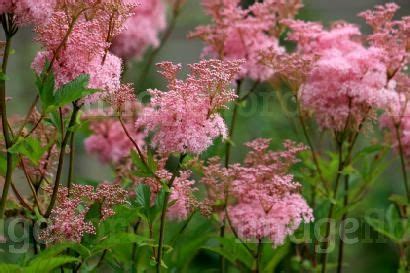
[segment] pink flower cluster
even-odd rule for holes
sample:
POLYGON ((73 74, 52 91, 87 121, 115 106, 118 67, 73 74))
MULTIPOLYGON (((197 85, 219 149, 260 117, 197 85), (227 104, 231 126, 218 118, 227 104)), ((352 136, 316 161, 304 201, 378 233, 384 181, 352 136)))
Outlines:
POLYGON ((296 155, 307 148, 287 140, 284 144, 286 150, 281 152, 268 151, 270 139, 257 139, 246 144, 250 148, 243 165, 235 164, 226 169, 221 167, 215 158, 211 160, 210 164, 204 168, 204 176, 201 181, 206 184, 210 199, 216 201, 221 199, 225 191, 229 191, 229 196, 234 199, 233 204, 228 205, 226 213, 231 223, 240 237, 244 239, 256 239, 269 238, 276 245, 282 244, 287 236, 293 233, 302 222, 309 222, 313 220, 312 210, 299 192, 300 185, 294 181, 293 177, 289 172, 290 167, 298 161, 296 155))
POLYGON ((125 23, 124 29, 120 34, 115 37, 111 46, 111 51, 117 56, 123 59, 141 58, 147 48, 151 46, 154 47, 159 47, 159 41, 158 34, 163 31, 166 25, 166 10, 162 0, 147 0, 142 2, 139 6, 134 9, 134 13, 125 23))
MULTIPOLYGON (((124 158, 128 157, 131 151, 134 147, 133 144, 124 131, 120 121, 109 118, 90 122, 90 130, 92 131, 92 135, 85 139, 84 144, 87 152, 91 154, 96 154, 102 163, 111 163, 115 164, 121 162, 124 158)), ((134 139, 141 148, 144 144, 144 135, 135 128, 133 122, 128 122, 125 126, 133 139, 134 139)))
POLYGON ((269 0, 262 3, 256 3, 245 9, 241 7, 239 0, 230 1, 208 0, 203 0, 203 5, 207 13, 212 16, 213 21, 213 25, 200 26, 189 36, 201 38, 207 45, 204 50, 203 54, 230 60, 238 59, 242 59, 246 60, 238 77, 249 77, 255 80, 265 81, 273 74, 274 70, 260 63, 260 51, 270 49, 280 52, 284 52, 284 49, 279 45, 278 38, 281 32, 278 23, 280 19, 293 17, 301 6, 301 2, 297 0, 293 1, 269 0))
MULTIPOLYGON (((130 15, 136 4, 131 1, 110 0, 94 1, 60 1, 50 19, 36 27, 36 39, 43 47, 45 51, 39 52, 32 65, 36 72, 40 73, 46 64, 51 66, 55 76, 57 87, 67 83, 82 74, 90 74, 90 82, 89 87, 102 90, 112 94, 120 88, 121 60, 117 57, 108 52, 112 38, 122 30, 123 23, 130 15)), ((93 101, 100 96, 94 96, 89 100, 93 101)))
POLYGON ((376 6, 374 10, 368 10, 359 14, 359 16, 363 17, 372 28, 373 32, 368 38, 369 42, 374 46, 383 49, 385 54, 383 60, 386 64, 388 71, 389 78, 393 77, 409 61, 410 37, 410 16, 406 16, 398 20, 393 20, 394 15, 399 8, 398 4, 392 3, 386 3, 388 4, 376 6))
POLYGON ((164 92, 157 90, 149 90, 151 96, 151 102, 137 119, 137 127, 144 126, 147 131, 155 132, 152 141, 159 153, 188 153, 200 154, 212 144, 213 139, 219 136, 226 137, 226 127, 224 121, 217 111, 224 107, 226 103, 233 100, 236 96, 229 86, 240 69, 241 61, 230 61, 209 60, 189 65, 190 72, 185 80, 178 80, 177 75, 182 66, 166 62, 159 64, 161 73, 168 82, 168 91, 164 92))
POLYGON ((18 25, 35 24, 39 24, 47 20, 50 15, 53 11, 56 4, 56 0, 0 0, 0 14, 13 14, 16 18, 16 22, 18 25))
POLYGON ((41 232, 40 237, 48 243, 53 243, 65 241, 69 241, 80 242, 85 234, 95 234, 95 228, 92 223, 85 219, 91 205, 96 202, 101 204, 101 220, 104 220, 114 214, 113 206, 125 203, 126 192, 120 186, 103 183, 99 185, 95 191, 93 187, 88 185, 73 185, 69 195, 67 188, 61 188, 58 193, 57 204, 53 209, 49 219, 49 223, 46 229, 41 232))
POLYGON ((384 109, 392 98, 392 92, 385 88, 387 83, 387 70, 383 61, 385 52, 377 47, 366 48, 355 36, 359 36, 360 32, 356 26, 344 23, 335 24, 330 30, 324 30, 319 23, 307 23, 300 21, 287 20, 286 23, 292 31, 288 38, 298 43, 298 52, 302 54, 316 56, 317 60, 313 64, 305 82, 300 87, 298 96, 303 109, 314 113, 318 124, 323 128, 342 131, 346 128, 358 129, 365 120, 370 117, 375 109, 384 109))

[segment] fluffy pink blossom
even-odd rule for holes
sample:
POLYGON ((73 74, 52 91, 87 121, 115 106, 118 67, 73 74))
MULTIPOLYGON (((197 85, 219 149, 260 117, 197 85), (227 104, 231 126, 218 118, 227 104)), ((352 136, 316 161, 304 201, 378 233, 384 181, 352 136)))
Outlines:
MULTIPOLYGON (((85 138, 84 144, 87 152, 91 154, 96 154, 102 163, 111 163, 115 164, 121 162, 124 158, 128 157, 130 153, 134 148, 133 144, 124 131, 120 121, 109 118, 102 119, 98 119, 91 122, 90 127, 92 135, 86 139, 85 138)), ((141 148, 144 144, 144 135, 134 127, 134 122, 128 122, 126 125, 128 131, 141 148)))
POLYGON ((260 63, 260 51, 273 50, 279 53, 285 50, 279 45, 278 38, 281 32, 277 24, 280 19, 292 17, 296 14, 301 5, 299 1, 281 1, 273 0, 255 4, 246 9, 242 8, 239 1, 225 1, 205 0, 203 5, 208 14, 212 16, 213 24, 199 27, 189 36, 201 38, 206 44, 203 54, 230 60, 235 59, 242 59, 246 60, 238 77, 249 77, 255 80, 266 80, 271 76, 274 71, 271 67, 266 66, 260 63))
POLYGON ((242 165, 234 164, 225 169, 218 164, 217 158, 211 159, 210 164, 204 168, 204 176, 201 180, 206 186, 209 198, 214 201, 215 205, 222 201, 226 190, 233 202, 229 202, 226 213, 231 223, 240 237, 244 239, 259 239, 268 238, 276 245, 282 244, 287 236, 293 233, 302 222, 309 222, 313 220, 313 213, 299 192, 300 185, 294 181, 293 177, 289 172, 290 167, 298 161, 296 155, 307 148, 302 145, 297 145, 289 140, 284 143, 286 151, 276 152, 268 150, 270 139, 258 139, 246 144, 250 149, 242 165))
POLYGON ((111 46, 111 51, 117 56, 123 59, 140 58, 148 47, 155 47, 159 46, 159 33, 166 27, 166 10, 162 0, 149 0, 141 2, 143 3, 134 9, 134 13, 125 23, 124 30, 117 36, 114 39, 111 46))
MULTIPOLYGON (((131 15, 131 11, 135 6, 135 1, 110 0, 100 1, 93 0, 89 1, 72 1, 60 0, 58 4, 56 10, 52 15, 51 19, 36 27, 36 40, 43 46, 43 51, 39 52, 32 65, 38 74, 43 70, 46 63, 50 65, 55 76, 57 87, 70 82, 81 74, 90 74, 90 88, 98 89, 105 91, 105 95, 114 93, 121 87, 120 80, 122 64, 120 59, 108 52, 112 38, 122 30, 124 21, 131 15)), ((88 98, 87 101, 92 102, 104 95, 98 94, 88 98)))
POLYGON ((0 0, 0 14, 6 14, 4 13, 14 14, 16 17, 16 23, 19 25, 34 24, 38 24, 43 22, 47 20, 52 13, 55 7, 57 0, 0 0))
POLYGON ((144 126, 147 131, 154 132, 152 143, 160 153, 170 153, 174 152, 199 154, 210 146, 214 138, 221 136, 226 137, 226 127, 224 121, 217 111, 225 106, 225 104, 236 97, 234 91, 229 87, 235 76, 239 72, 240 61, 230 61, 208 60, 189 66, 190 72, 185 80, 178 80, 177 75, 181 67, 168 62, 159 64, 162 74, 168 82, 168 91, 164 92, 157 90, 149 90, 152 97, 150 104, 146 107, 137 121, 137 126, 144 126))
POLYGON ((410 16, 406 16, 398 20, 393 20, 394 15, 399 8, 399 6, 394 3, 388 3, 384 5, 379 5, 374 8, 374 10, 368 10, 359 14, 359 16, 364 18, 368 24, 372 27, 373 33, 368 38, 369 42, 374 46, 385 50, 384 61, 386 64, 388 69, 389 77, 393 77, 400 69, 402 69, 409 60, 410 38, 410 16))
POLYGON ((126 191, 122 189, 119 185, 114 185, 106 183, 102 183, 95 189, 91 186, 74 184, 69 195, 66 187, 60 188, 58 193, 56 206, 52 210, 47 228, 41 232, 40 237, 48 243, 53 243, 65 241, 69 241, 80 242, 85 234, 95 234, 95 228, 91 222, 86 220, 85 217, 92 204, 97 203, 101 204, 101 216, 100 221, 103 221, 114 214, 113 206, 125 203, 126 191))
POLYGON ((298 43, 298 51, 302 54, 311 54, 318 59, 313 64, 304 84, 300 87, 298 96, 303 109, 314 113, 317 121, 321 127, 341 131, 348 127, 357 130, 366 119, 372 116, 373 110, 385 107, 393 95, 385 87, 387 83, 387 70, 383 61, 384 51, 374 47, 367 48, 355 37, 361 34, 354 25, 340 23, 335 25, 329 30, 324 30, 321 25, 314 23, 305 23, 301 21, 287 21, 288 25, 293 31, 288 38, 298 43))

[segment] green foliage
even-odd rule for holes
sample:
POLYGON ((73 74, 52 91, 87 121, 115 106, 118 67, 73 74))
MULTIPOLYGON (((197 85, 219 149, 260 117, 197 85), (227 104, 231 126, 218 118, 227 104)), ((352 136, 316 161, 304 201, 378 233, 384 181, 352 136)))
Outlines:
POLYGON ((47 150, 49 147, 46 146, 42 147, 39 139, 34 137, 30 137, 22 138, 22 137, 18 139, 17 140, 11 148, 10 146, 9 152, 13 154, 20 154, 26 157, 32 162, 37 165, 38 165, 40 160, 43 155, 47 150))
POLYGON ((157 170, 157 166, 155 161, 151 152, 148 153, 146 160, 146 165, 141 158, 134 149, 133 151, 132 149, 131 154, 132 162, 137 169, 134 173, 136 176, 141 177, 153 177, 155 173, 157 170))
POLYGON ((52 111, 58 108, 74 102, 79 100, 87 96, 99 91, 100 90, 88 88, 90 77, 89 75, 83 74, 79 76, 72 81, 62 86, 62 87, 55 91, 55 80, 54 76, 52 72, 46 73, 43 72, 40 76, 37 77, 36 84, 39 94, 40 99, 43 107, 43 111, 47 113, 52 111))
POLYGON ((398 244, 402 244, 410 241, 410 218, 402 218, 399 214, 398 210, 396 209, 394 205, 390 205, 387 210, 385 214, 384 218, 369 217, 369 216, 365 218, 366 222, 376 231, 381 234, 398 244))

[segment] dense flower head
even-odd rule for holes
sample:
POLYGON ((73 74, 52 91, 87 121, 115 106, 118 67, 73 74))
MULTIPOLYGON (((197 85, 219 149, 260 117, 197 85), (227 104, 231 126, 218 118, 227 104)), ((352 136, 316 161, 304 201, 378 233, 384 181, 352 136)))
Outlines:
POLYGON ((298 96, 303 110, 314 113, 318 124, 323 128, 342 131, 346 128, 357 130, 372 115, 374 110, 384 108, 391 98, 392 92, 385 88, 387 83, 387 70, 383 60, 385 52, 377 47, 365 47, 356 37, 361 34, 356 26, 344 23, 337 23, 329 30, 325 30, 319 23, 309 23, 287 20, 286 24, 294 31, 289 35, 289 39, 297 42, 297 53, 310 55, 317 60, 313 63, 304 83, 300 85, 298 96))
MULTIPOLYGON (((108 52, 112 38, 122 30, 124 21, 129 17, 136 4, 131 1, 107 0, 105 1, 60 1, 50 19, 36 27, 36 40, 43 46, 43 51, 39 52, 32 65, 38 74, 42 72, 46 64, 50 66, 56 79, 56 86, 59 87, 73 80, 81 74, 86 74, 90 75, 89 87, 103 91, 109 94, 113 94, 121 87, 120 82, 122 63, 120 59, 108 52)), ((86 101, 91 102, 104 96, 100 93, 89 97, 86 101)))
POLYGON ((203 5, 207 13, 213 17, 213 24, 199 27, 189 36, 194 37, 198 37, 204 41, 206 45, 202 54, 223 59, 242 59, 246 60, 241 71, 238 75, 238 78, 249 77, 255 80, 267 80, 273 73, 273 69, 260 63, 260 51, 271 49, 281 53, 285 51, 279 44, 278 38, 281 32, 278 28, 278 23, 280 19, 293 17, 301 6, 300 1, 282 1, 272 0, 261 3, 256 3, 245 9, 240 6, 240 1, 225 1, 205 0, 203 5))
POLYGON ((385 56, 384 61, 387 65, 389 77, 393 77, 396 73, 398 71, 404 67, 409 60, 410 42, 410 16, 403 17, 401 20, 392 20, 399 7, 396 3, 388 3, 384 5, 378 5, 372 10, 365 11, 359 14, 359 16, 365 19, 368 24, 372 27, 373 33, 367 38, 372 45, 385 50, 385 56))
POLYGON ((74 184, 69 194, 67 187, 63 187, 59 189, 57 199, 57 204, 52 210, 47 228, 41 232, 40 237, 48 243, 54 243, 66 241, 80 242, 85 234, 95 234, 95 228, 91 222, 85 219, 87 213, 93 203, 97 202, 101 204, 101 222, 114 214, 113 206, 125 203, 126 192, 119 186, 106 183, 102 183, 95 190, 93 186, 87 185, 82 185, 74 184))
MULTIPOLYGON (((117 164, 123 162, 130 154, 134 147, 133 143, 126 134, 119 119, 109 117, 101 118, 95 117, 97 118, 91 118, 90 125, 90 129, 92 133, 84 142, 85 148, 88 153, 97 155, 100 161, 103 163, 117 164)), ((145 134, 135 126, 133 118, 129 118, 123 122, 134 141, 141 147, 143 147, 145 134)))
POLYGON ((241 61, 230 61, 206 60, 189 66, 190 72, 185 80, 178 79, 177 74, 182 67, 168 62, 159 64, 162 74, 168 82, 168 91, 164 92, 157 90, 149 90, 151 97, 151 102, 143 111, 137 121, 137 126, 145 126, 146 130, 154 133, 152 143, 160 153, 188 153, 199 154, 211 145, 214 138, 221 136, 226 137, 226 127, 224 121, 217 111, 224 107, 226 103, 237 97, 230 85, 239 69, 241 61))
POLYGON ((143 2, 133 10, 133 15, 126 20, 123 31, 118 35, 114 39, 110 50, 117 56, 123 59, 140 58, 148 47, 159 47, 159 33, 164 30, 166 23, 166 10, 162 0, 148 0, 143 2))
POLYGON ((292 165, 298 162, 297 154, 307 148, 302 145, 298 145, 291 141, 284 141, 285 150, 278 152, 268 151, 270 139, 257 139, 246 144, 250 151, 245 158, 243 164, 234 164, 226 168, 222 167, 219 162, 219 158, 210 159, 209 164, 203 168, 204 175, 200 182, 205 183, 209 199, 216 204, 222 199, 227 190, 232 201, 227 208, 227 216, 240 237, 244 239, 259 239, 268 238, 276 245, 282 244, 287 236, 293 233, 303 221, 310 222, 313 218, 312 211, 299 192, 300 184, 296 183, 289 171, 292 165))
POLYGON ((18 25, 35 24, 39 24, 47 20, 50 15, 53 11, 55 7, 57 0, 0 0, 0 14, 10 13, 16 16, 16 22, 18 25))

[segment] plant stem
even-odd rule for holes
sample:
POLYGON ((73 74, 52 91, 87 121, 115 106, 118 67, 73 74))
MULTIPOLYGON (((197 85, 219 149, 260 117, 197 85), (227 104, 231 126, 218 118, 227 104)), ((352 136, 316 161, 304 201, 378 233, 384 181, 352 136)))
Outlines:
POLYGON ((407 173, 406 164, 404 156, 404 151, 401 139, 400 132, 400 124, 399 124, 397 125, 396 126, 396 136, 398 141, 399 147, 399 151, 401 166, 402 173, 403 177, 403 181, 405 188, 408 201, 410 202, 410 191, 408 183, 408 178, 407 173))
MULTIPOLYGON (((13 168, 12 155, 9 151, 9 149, 12 145, 12 140, 8 126, 7 110, 6 105, 6 85, 5 78, 0 79, 0 105, 2 128, 3 134, 7 151, 6 156, 6 171, 3 190, 2 195, 0 202, 0 219, 3 219, 7 199, 10 186, 12 182, 12 176, 13 168)), ((12 35, 6 34, 6 43, 4 51, 2 67, 2 72, 5 77, 6 73, 8 60, 10 53, 11 47, 11 43, 12 35)), ((5 20, 3 16, 1 21, 5 20)), ((6 28, 4 32, 7 32, 6 28)))
MULTIPOLYGON (((342 273, 343 268, 344 248, 345 225, 344 221, 346 220, 347 216, 347 212, 345 212, 342 217, 341 222, 341 232, 339 240, 338 260, 337 267, 337 273, 342 273)), ((344 188, 344 196, 343 205, 345 209, 348 206, 349 200, 348 191, 349 193, 349 175, 345 175, 344 188)))
MULTIPOLYGON (((325 234, 324 241, 321 248, 324 252, 321 257, 322 270, 321 271, 322 273, 326 273, 327 264, 328 252, 328 247, 330 239, 329 237, 330 235, 331 225, 330 221, 333 217, 334 208, 335 206, 334 201, 333 199, 330 204, 330 206, 328 214, 328 222, 327 222, 325 234)), ((342 155, 343 142, 338 142, 338 154, 339 158, 338 163, 338 168, 336 176, 335 181, 334 189, 332 197, 334 199, 337 197, 337 191, 339 184, 339 182, 344 166, 342 155)))
POLYGON ((163 252, 164 234, 165 225, 165 221, 168 204, 168 203, 170 196, 170 190, 172 187, 175 180, 179 174, 180 168, 183 161, 186 155, 187 154, 181 154, 180 156, 179 163, 171 178, 167 184, 168 188, 170 189, 166 191, 164 195, 164 199, 162 209, 160 221, 160 226, 158 244, 158 248, 156 260, 156 272, 159 273, 161 272, 161 264, 163 252))
MULTIPOLYGON (((136 273, 137 265, 137 260, 136 262, 137 254, 137 243, 133 243, 131 253, 131 271, 132 273, 136 273)), ((142 220, 138 220, 133 226, 133 230, 134 234, 137 234, 139 225, 140 225, 141 221, 142 220)))
POLYGON ((45 218, 49 217, 53 208, 55 204, 58 192, 60 181, 61 179, 64 160, 65 154, 65 149, 72 134, 72 127, 74 126, 80 107, 75 103, 73 103, 73 110, 69 123, 68 127, 63 138, 63 140, 61 144, 58 164, 56 176, 52 195, 50 203, 45 214, 45 218))
POLYGON ((71 191, 73 175, 74 163, 74 153, 75 153, 74 149, 75 132, 72 132, 70 139, 70 153, 69 164, 69 168, 67 182, 68 195, 70 195, 70 191, 71 191))
POLYGON ((170 37, 173 32, 176 25, 177 20, 180 13, 180 8, 178 3, 176 3, 176 7, 174 7, 171 20, 160 41, 160 42, 159 46, 151 51, 148 57, 148 59, 145 66, 144 66, 139 78, 138 82, 139 86, 143 87, 149 71, 155 59, 158 54, 162 49, 170 37))
POLYGON ((258 242, 257 252, 255 257, 256 263, 256 270, 253 272, 257 273, 261 272, 260 269, 260 265, 262 256, 263 248, 262 240, 260 238, 258 242))
MULTIPOLYGON (((228 141, 226 141, 225 148, 225 168, 228 168, 230 160, 231 151, 232 145, 232 141, 238 113, 239 106, 239 102, 235 101, 229 130, 228 135, 228 141)), ((226 217, 224 217, 220 229, 220 238, 224 238, 225 236, 226 221, 226 217)), ((221 255, 220 258, 220 272, 223 273, 225 272, 225 257, 221 255)), ((226 208, 228 200, 228 190, 226 186, 224 188, 224 208, 222 209, 226 210, 226 208)), ((237 83, 236 90, 236 94, 239 97, 241 89, 242 84, 242 80, 238 80, 237 83)))

